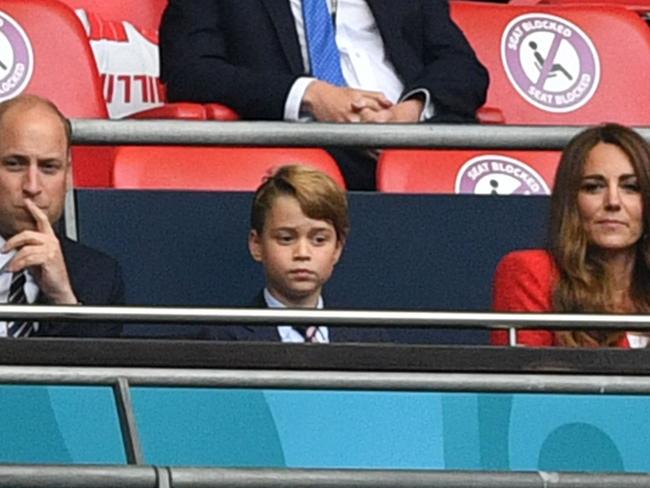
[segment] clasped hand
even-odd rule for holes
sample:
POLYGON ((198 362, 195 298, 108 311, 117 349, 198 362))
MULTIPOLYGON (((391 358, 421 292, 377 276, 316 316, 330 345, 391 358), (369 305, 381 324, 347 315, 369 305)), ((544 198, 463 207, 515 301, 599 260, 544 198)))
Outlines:
POLYGON ((303 98, 303 108, 311 113, 317 121, 326 122, 363 122, 386 123, 415 122, 419 121, 423 103, 417 99, 410 99, 394 105, 383 93, 347 87, 339 87, 316 79, 308 86, 303 98))
POLYGON ((25 198, 25 206, 35 220, 35 230, 25 230, 11 237, 4 245, 2 252, 16 251, 15 255, 8 264, 6 269, 13 273, 29 268, 30 272, 36 281, 41 292, 46 296, 51 303, 60 304, 76 304, 77 300, 70 283, 65 262, 58 239, 46 215, 32 200, 25 198))

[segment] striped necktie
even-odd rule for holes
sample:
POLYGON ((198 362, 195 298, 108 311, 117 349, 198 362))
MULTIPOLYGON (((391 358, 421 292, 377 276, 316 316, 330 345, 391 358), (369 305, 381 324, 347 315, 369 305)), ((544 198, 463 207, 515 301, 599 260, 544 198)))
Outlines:
POLYGON ((317 342, 318 327, 314 326, 295 326, 295 325, 291 327, 298 332, 304 339, 304 343, 313 343, 317 342))
MULTIPOLYGON (((24 270, 13 274, 9 292, 8 303, 16 305, 27 304, 27 300, 24 289, 26 278, 24 270)), ((20 319, 18 320, 12 321, 7 324, 7 337, 28 337, 33 331, 33 325, 31 322, 20 319)))
POLYGON ((327 7, 326 0, 302 0, 302 5, 306 39, 309 55, 312 76, 320 80, 339 86, 347 86, 341 70, 340 55, 335 40, 335 34, 332 19, 327 7))

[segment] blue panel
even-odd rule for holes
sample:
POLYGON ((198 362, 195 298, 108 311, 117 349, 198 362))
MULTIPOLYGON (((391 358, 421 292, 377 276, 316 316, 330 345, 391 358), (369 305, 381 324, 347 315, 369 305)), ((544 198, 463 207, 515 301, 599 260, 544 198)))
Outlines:
POLYGON ((287 466, 294 467, 353 468, 444 468, 443 452, 442 411, 440 396, 436 394, 357 392, 295 392, 281 391, 267 391, 265 395, 271 409, 284 450, 287 466))
POLYGON ((479 435, 480 431, 478 408, 479 399, 476 394, 466 394, 441 395, 442 409, 442 417, 440 421, 443 427, 445 469, 480 469, 482 465, 480 453, 481 440, 479 435))
POLYGON ((276 428, 262 391, 174 388, 132 388, 132 398, 146 462, 151 464, 209 466, 285 466, 284 456, 276 428))
POLYGON ((12 385, 0 385, 0 462, 21 463, 69 463, 124 464, 126 460, 113 390, 109 387, 30 386, 12 385))
MULTIPOLYGON (((538 247, 544 242, 548 201, 546 197, 490 197, 470 195, 402 195, 352 192, 349 196, 352 230, 343 256, 326 288, 327 298, 345 308, 463 310, 487 310, 490 304, 492 275, 499 258, 512 249, 538 247)), ((201 192, 77 190, 80 241, 117 257, 124 268, 129 303, 138 305, 249 306, 263 283, 262 268, 250 258, 246 243, 252 193, 201 192)), ((433 343, 487 343, 487 331, 437 329, 393 330, 397 342, 433 343)), ((132 326, 136 333, 159 333, 160 328, 132 326)), ((168 326, 166 334, 184 334, 180 327, 168 326)))
POLYGON ((568 469, 588 471, 598 470, 607 471, 650 471, 650 426, 647 420, 650 409, 650 398, 637 396, 555 395, 515 395, 512 400, 512 410, 510 424, 510 443, 505 447, 509 450, 512 469, 568 469))
POLYGON ((340 468, 387 468, 606 471, 650 472, 650 426, 646 420, 650 405, 650 398, 638 396, 371 392, 153 388, 134 388, 133 397, 147 462, 156 464, 185 465, 340 468))

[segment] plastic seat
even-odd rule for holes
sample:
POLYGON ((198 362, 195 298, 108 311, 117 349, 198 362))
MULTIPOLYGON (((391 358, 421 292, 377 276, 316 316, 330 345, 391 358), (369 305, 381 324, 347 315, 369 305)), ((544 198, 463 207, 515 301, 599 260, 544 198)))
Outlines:
POLYGON ((163 11, 167 4, 167 0, 59 0, 74 9, 81 8, 87 11, 97 14, 107 20, 118 21, 127 20, 145 31, 150 33, 157 32, 158 30, 163 11))
POLYGON ((163 189, 221 191, 253 191, 259 186, 265 176, 275 167, 288 164, 302 164, 314 167, 330 175, 341 187, 345 188, 344 179, 334 159, 325 150, 314 148, 254 148, 232 147, 171 147, 121 147, 116 151, 112 178, 114 187, 124 189, 163 189))
MULTIPOLYGON (((162 14, 167 4, 167 0, 59 0, 73 9, 84 9, 89 15, 94 16, 105 23, 114 25, 124 21, 130 22, 152 42, 158 45, 158 31, 162 14)), ((238 115, 231 109, 221 104, 175 103, 168 103, 164 86, 158 81, 157 91, 164 101, 164 105, 135 113, 129 118, 146 119, 160 118, 167 119, 171 118, 201 120, 207 119, 224 121, 239 120, 238 115)))
MULTIPOLYGON (((102 91, 101 80, 87 36, 79 20, 71 7, 56 0, 1 0, 0 13, 3 17, 3 32, 14 51, 14 55, 5 73, 0 68, 0 100, 10 98, 22 93, 33 93, 51 99, 67 117, 107 119, 108 114, 102 91), (12 77, 17 69, 26 73, 26 77, 12 77), (14 83, 15 88, 2 89, 2 83, 14 83)), ((113 147, 77 146, 73 148, 73 163, 74 183, 76 187, 108 187, 111 183, 111 173, 113 157, 113 147)), ((195 104, 176 104, 181 111, 181 118, 206 119, 206 111, 203 106, 195 104)), ((177 110, 164 106, 152 110, 150 114, 140 114, 139 118, 176 118, 177 110)), ((98 0, 97 5, 111 3, 98 0)), ((8 63, 6 59, 0 59, 4 63, 8 63)))
MULTIPOLYGON (((7 36, 15 54, 10 73, 16 69, 19 63, 24 64, 26 73, 32 72, 24 89, 4 90, 0 95, 0 99, 12 98, 20 93, 31 93, 50 98, 69 118, 107 118, 107 112, 102 93, 99 76, 86 35, 74 12, 64 5, 54 0, 1 0, 0 13, 4 18, 3 33, 15 22, 26 35, 7 36), (27 62, 22 52, 29 52, 33 54, 27 62)), ((75 185, 88 186, 105 186, 109 185, 112 154, 111 148, 73 147, 73 168, 75 185)), ((11 74, 6 75, 0 80, 0 84, 11 78, 11 74)))
MULTIPOLYGON (((11 69, 16 69, 19 63, 26 65, 26 71, 33 70, 25 91, 48 97, 70 117, 106 118, 107 114, 104 104, 97 69, 93 61, 93 55, 83 30, 77 18, 71 10, 54 0, 1 0, 0 5, 0 12, 12 19, 24 32, 26 37, 19 36, 28 43, 33 54, 29 62, 23 62, 19 55, 11 69)), ((8 92, 3 90, 2 99, 10 98, 18 94, 18 90, 8 92)), ((17 41, 10 41, 15 53, 18 53, 17 41)))
POLYGON ((647 87, 650 81, 650 29, 636 13, 617 5, 536 5, 528 6, 460 1, 450 3, 453 18, 469 39, 479 58, 489 70, 491 80, 485 106, 501 110, 506 124, 586 125, 610 121, 641 126, 650 124, 650 91, 647 87))
MULTIPOLYGON (((157 44, 158 40, 158 31, 162 14, 167 4, 167 0, 60 0, 73 9, 81 8, 100 17, 105 21, 114 22, 128 21, 135 26, 157 44)), ((205 119, 226 121, 239 119, 238 115, 231 109, 220 104, 172 103, 166 103, 162 106, 134 114, 131 118, 146 119, 160 118, 205 119)), ((163 85, 158 88, 165 101, 166 95, 163 85)))
POLYGON ((508 195, 512 194, 529 195, 545 195, 550 193, 560 156, 559 151, 494 151, 489 153, 478 150, 450 150, 395 149, 383 151, 378 161, 377 172, 377 180, 378 190, 384 192, 411 193, 442 193, 489 194, 508 195))
POLYGON ((613 5, 621 5, 629 9, 637 11, 646 12, 650 11, 650 0, 510 0, 510 5, 527 5, 550 4, 575 4, 592 5, 596 4, 613 5))

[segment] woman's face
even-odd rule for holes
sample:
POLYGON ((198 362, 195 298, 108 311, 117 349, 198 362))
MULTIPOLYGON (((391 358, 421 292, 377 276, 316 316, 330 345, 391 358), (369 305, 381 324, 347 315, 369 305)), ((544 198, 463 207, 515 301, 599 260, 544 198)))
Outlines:
POLYGON ((600 142, 590 151, 584 166, 577 202, 582 226, 591 244, 605 250, 627 250, 634 246, 643 233, 643 204, 636 173, 628 157, 617 145, 600 142))

